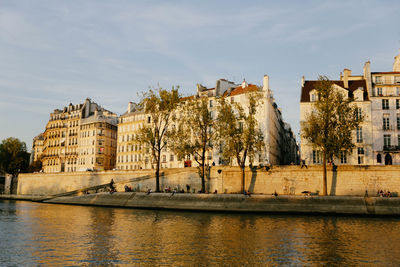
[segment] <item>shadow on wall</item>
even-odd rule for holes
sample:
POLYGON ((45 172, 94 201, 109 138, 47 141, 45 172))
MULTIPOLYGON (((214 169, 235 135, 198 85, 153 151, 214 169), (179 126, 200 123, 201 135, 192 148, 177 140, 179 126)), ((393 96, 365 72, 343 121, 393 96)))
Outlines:
POLYGON ((252 193, 254 193, 255 184, 256 184, 257 173, 257 169, 255 168, 251 168, 251 172, 252 174, 250 183, 248 191, 252 193))
POLYGON ((332 177, 330 193, 331 196, 335 196, 336 194, 337 178, 337 167, 336 165, 332 167, 332 177))

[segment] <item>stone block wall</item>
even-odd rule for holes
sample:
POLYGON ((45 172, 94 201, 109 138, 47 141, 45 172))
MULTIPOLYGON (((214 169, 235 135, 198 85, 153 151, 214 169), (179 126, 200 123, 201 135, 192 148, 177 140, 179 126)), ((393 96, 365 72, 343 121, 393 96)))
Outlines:
MULTIPOLYGON (((400 192, 400 166, 336 166, 334 171, 332 166, 328 166, 327 179, 328 195, 364 195, 366 189, 370 195, 376 195, 378 190, 389 190, 392 192, 400 192)), ((266 172, 266 169, 254 171, 246 170, 246 189, 258 194, 271 194, 276 191, 278 194, 293 195, 298 195, 305 191, 318 192, 322 193, 323 182, 322 179, 322 166, 309 166, 308 168, 297 166, 275 166, 266 172)), ((220 192, 240 192, 241 180, 241 173, 239 168, 226 167, 224 168, 214 168, 211 173, 211 184, 210 192, 216 189, 220 192)))
MULTIPOLYGON (((31 174, 20 174, 18 181, 18 194, 29 195, 49 195, 67 192, 92 186, 109 183, 111 179, 115 181, 119 192, 124 191, 124 185, 127 184, 139 191, 145 191, 149 188, 155 190, 154 170, 138 170, 136 171, 118 171, 59 173, 45 174, 41 173, 31 174), (151 174, 150 178, 134 182, 128 180, 140 177, 151 174)), ((268 170, 260 169, 252 171, 246 167, 246 190, 256 194, 271 194, 276 192, 281 195, 299 195, 304 191, 318 192, 322 193, 322 166, 311 166, 304 168, 297 166, 275 166, 268 170)), ((400 166, 337 166, 335 170, 328 166, 328 195, 353 195, 364 196, 366 189, 370 196, 376 195, 378 190, 389 190, 393 192, 400 192, 400 166)), ((241 193, 241 170, 237 167, 224 167, 216 166, 211 168, 210 174, 206 180, 206 189, 210 192, 218 191, 218 193, 241 193)), ((186 184, 190 185, 191 189, 197 191, 201 189, 201 181, 198 175, 197 168, 181 168, 179 169, 162 169, 162 174, 160 178, 160 187, 183 188, 186 192, 186 184)))

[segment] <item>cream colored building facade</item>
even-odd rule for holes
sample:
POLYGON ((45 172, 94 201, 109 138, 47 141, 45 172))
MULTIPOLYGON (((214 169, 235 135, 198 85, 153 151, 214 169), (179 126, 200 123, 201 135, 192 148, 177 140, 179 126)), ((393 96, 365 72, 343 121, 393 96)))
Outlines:
MULTIPOLYGON (((351 102, 358 107, 358 114, 364 115, 364 122, 353 132, 353 140, 355 147, 351 153, 347 154, 342 153, 339 158, 335 159, 335 164, 370 165, 383 165, 400 164, 400 55, 397 55, 393 67, 393 71, 387 72, 370 72, 370 62, 366 62, 364 66, 362 75, 352 75, 351 70, 345 69, 340 75, 340 80, 333 81, 334 85, 334 90, 339 90, 348 97, 353 97, 355 101, 351 102)), ((304 124, 307 116, 312 110, 313 103, 317 96, 314 87, 316 81, 306 81, 303 77, 300 105, 300 125, 304 124)), ((301 157, 308 164, 320 164, 322 160, 321 153, 311 147, 313 146, 303 138, 301 140, 301 157)))
MULTIPOLYGON (((213 118, 217 117, 218 98, 224 96, 228 101, 232 103, 236 102, 244 106, 248 105, 248 95, 257 92, 262 94, 262 101, 258 108, 256 116, 263 134, 266 145, 264 150, 260 152, 254 160, 253 165, 262 165, 295 164, 299 162, 298 147, 294 135, 289 125, 283 121, 282 114, 276 103, 269 85, 269 77, 265 75, 263 81, 263 86, 258 86, 253 84, 249 84, 245 81, 240 84, 236 84, 230 81, 223 79, 217 80, 215 88, 208 88, 198 84, 196 95, 187 98, 199 98, 206 97, 208 100, 208 107, 213 118)), ((119 120, 118 131, 117 169, 122 170, 147 169, 153 167, 151 163, 151 156, 142 152, 146 148, 138 144, 134 144, 133 140, 136 132, 141 126, 146 124, 151 117, 139 111, 133 103, 129 103, 127 112, 122 115, 119 120)), ((197 163, 190 155, 183 159, 178 159, 176 155, 167 149, 164 149, 161 153, 161 168, 181 168, 185 166, 197 167, 197 163)), ((221 165, 228 164, 221 158, 221 146, 214 144, 213 149, 206 153, 206 164, 210 165, 221 165)), ((179 117, 179 107, 175 113, 179 117)), ((236 165, 235 161, 230 164, 236 165)))
POLYGON ((50 115, 50 119, 43 134, 44 139, 43 143, 42 170, 45 172, 70 172, 90 170, 102 170, 114 168, 115 164, 117 126, 117 115, 101 107, 87 98, 84 103, 75 105, 71 104, 61 110, 56 108, 50 115))
POLYGON ((42 133, 33 138, 32 149, 30 163, 40 160, 43 152, 44 144, 44 137, 42 133))
POLYGON ((135 137, 139 129, 143 127, 143 123, 144 124, 148 117, 143 111, 139 110, 137 105, 129 101, 127 110, 124 114, 119 117, 118 122, 118 138, 117 147, 116 168, 119 170, 132 170, 145 169, 147 164, 150 169, 150 161, 149 156, 143 153, 143 148, 142 144, 135 142, 135 137))

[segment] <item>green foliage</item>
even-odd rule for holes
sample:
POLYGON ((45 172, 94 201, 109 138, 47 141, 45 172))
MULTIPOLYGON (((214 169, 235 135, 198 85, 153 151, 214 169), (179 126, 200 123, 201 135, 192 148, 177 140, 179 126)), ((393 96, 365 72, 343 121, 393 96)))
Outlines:
POLYGON ((173 120, 174 111, 179 102, 179 95, 178 88, 174 88, 170 91, 160 88, 157 91, 151 90, 148 92, 143 94, 143 98, 140 104, 140 106, 150 118, 150 123, 146 120, 145 124, 138 132, 136 136, 135 141, 144 145, 144 152, 150 155, 156 165, 156 191, 159 192, 159 175, 161 151, 166 147, 168 139, 170 135, 170 125, 173 120))
POLYGON ((29 165, 28 172, 32 173, 34 172, 38 172, 42 170, 42 162, 39 158, 38 160, 34 161, 29 165))
POLYGON ((235 159, 240 167, 244 168, 247 157, 249 157, 250 162, 252 162, 257 151, 262 151, 265 145, 262 132, 255 117, 258 106, 261 100, 261 95, 257 93, 253 93, 248 96, 248 104, 246 111, 243 106, 236 103, 232 104, 227 102, 225 98, 220 99, 218 110, 217 125, 218 138, 223 145, 222 156, 226 159, 235 159))
POLYGON ((252 163, 256 152, 262 151, 265 146, 261 130, 255 117, 257 110, 257 108, 261 101, 261 94, 257 92, 248 95, 248 104, 245 108, 237 103, 228 103, 225 98, 220 98, 218 109, 218 114, 216 126, 219 141, 223 145, 222 154, 223 158, 230 160, 235 159, 242 170, 242 190, 244 190, 245 181, 244 180, 244 170, 247 157, 249 158, 250 163, 252 163))
POLYGON ((306 121, 302 127, 302 134, 304 138, 311 142, 314 148, 325 152, 328 159, 339 155, 340 151, 350 151, 354 146, 352 138, 352 132, 363 120, 362 116, 358 117, 354 116, 356 112, 356 106, 352 104, 351 105, 352 99, 344 97, 344 95, 332 87, 333 83, 326 77, 320 75, 316 88, 315 88, 318 94, 318 99, 313 106, 313 111, 306 117, 306 121))
POLYGON ((179 109, 179 116, 177 116, 175 123, 175 127, 172 129, 170 147, 179 158, 184 158, 188 155, 192 155, 199 166, 199 174, 202 180, 202 192, 205 192, 205 172, 206 174, 205 165, 207 151, 212 151, 212 142, 215 136, 215 132, 213 131, 214 123, 211 113, 208 108, 208 98, 202 98, 198 99, 194 98, 185 102, 183 102, 179 109))
POLYGON ((351 103, 353 99, 348 98, 334 88, 333 84, 326 76, 320 76, 315 88, 318 94, 318 99, 313 104, 313 110, 306 118, 305 122, 302 126, 302 137, 312 143, 313 148, 322 151, 323 159, 323 195, 327 195, 326 160, 331 159, 335 156, 337 157, 341 151, 351 151, 354 146, 352 133, 363 120, 362 116, 355 116, 357 107, 351 103))
POLYGON ((3 142, 0 145, 0 171, 14 175, 16 175, 20 172, 24 172, 27 170, 29 163, 29 158, 30 154, 26 151, 26 144, 18 139, 16 138, 10 137, 1 141, 3 142))

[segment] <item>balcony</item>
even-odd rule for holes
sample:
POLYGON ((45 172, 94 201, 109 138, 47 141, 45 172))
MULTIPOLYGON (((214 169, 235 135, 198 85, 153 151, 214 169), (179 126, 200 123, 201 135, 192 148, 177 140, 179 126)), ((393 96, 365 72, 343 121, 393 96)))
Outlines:
POLYGON ((389 145, 391 146, 383 146, 383 151, 388 152, 399 152, 400 150, 400 146, 395 146, 389 145))

